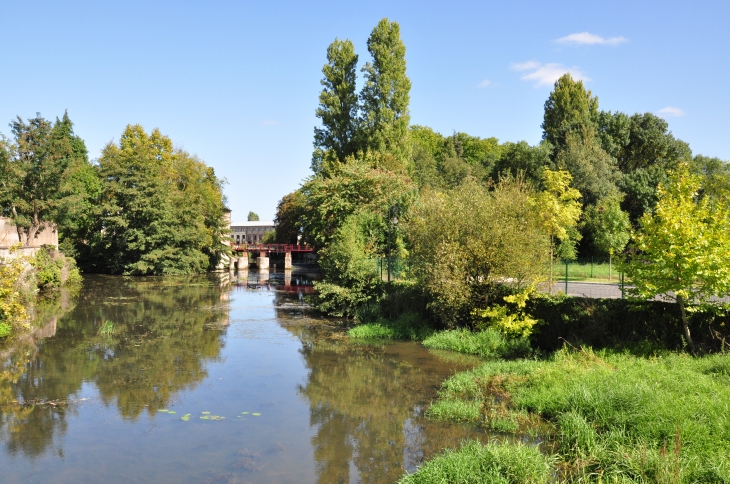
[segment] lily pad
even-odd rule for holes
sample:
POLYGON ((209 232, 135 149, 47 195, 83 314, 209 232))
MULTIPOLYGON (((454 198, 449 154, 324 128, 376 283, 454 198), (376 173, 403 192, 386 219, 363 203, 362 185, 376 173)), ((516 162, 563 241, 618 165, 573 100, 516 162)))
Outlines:
POLYGON ((176 414, 176 411, 169 411, 166 413, 171 414, 176 414))
POLYGON ((261 416, 261 413, 255 412, 251 414, 253 415, 251 416, 261 416))
POLYGON ((208 415, 211 413, 208 411, 207 411, 200 412, 204 415, 208 415))
POLYGON ((209 420, 210 418, 209 416, 205 415, 201 416, 200 415, 200 419, 209 420))
POLYGON ((183 416, 182 415, 181 420, 186 421, 188 421, 190 418, 190 414, 187 414, 183 416))
POLYGON ((158 409, 158 412, 166 412, 164 413, 168 412, 168 409, 158 409))
POLYGON ((246 415, 250 413, 250 412, 245 411, 247 412, 242 412, 242 415, 246 415))

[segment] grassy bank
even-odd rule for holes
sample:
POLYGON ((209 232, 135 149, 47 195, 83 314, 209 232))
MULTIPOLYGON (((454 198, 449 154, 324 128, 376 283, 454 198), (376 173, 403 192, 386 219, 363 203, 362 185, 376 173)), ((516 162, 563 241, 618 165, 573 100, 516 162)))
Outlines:
POLYGON ((427 462, 415 473, 400 479, 399 484, 431 484, 438 483, 458 484, 475 482, 501 484, 548 483, 552 472, 552 459, 534 448, 521 444, 502 444, 493 442, 483 445, 477 442, 467 442, 459 450, 449 450, 427 462))
MULTIPOLYGON (((567 482, 730 482, 730 363, 730 356, 722 355, 694 358, 681 354, 668 353, 659 357, 646 358, 583 349, 579 351, 560 350, 547 360, 491 361, 474 370, 458 374, 444 382, 437 401, 428 410, 432 418, 476 422, 489 430, 521 434, 540 434, 552 443, 556 458, 554 472, 567 482)), ((483 478, 476 474, 470 479, 459 482, 508 482, 483 478)), ((458 460, 454 453, 443 455, 442 459, 458 460)))

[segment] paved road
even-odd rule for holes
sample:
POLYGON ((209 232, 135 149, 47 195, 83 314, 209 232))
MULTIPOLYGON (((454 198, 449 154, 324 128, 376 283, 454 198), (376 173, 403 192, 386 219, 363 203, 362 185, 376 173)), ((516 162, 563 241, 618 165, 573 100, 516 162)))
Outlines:
MULTIPOLYGON (((622 298, 621 288, 619 283, 610 284, 604 283, 596 283, 574 282, 569 281, 567 294, 571 296, 587 297, 592 298, 622 298)), ((553 285, 553 293, 561 292, 565 292, 565 282, 560 282, 553 285)))
MULTIPOLYGON (((620 283, 615 283, 611 284, 603 283, 569 282, 567 294, 571 296, 594 298, 621 298, 622 295, 620 283)), ((560 292, 565 292, 565 281, 553 284, 553 294, 560 292)), ((725 302, 730 302, 730 296, 723 298, 713 298, 713 300, 725 302)), ((667 300, 657 296, 654 300, 667 300)), ((632 286, 627 285, 624 287, 627 289, 632 286)))

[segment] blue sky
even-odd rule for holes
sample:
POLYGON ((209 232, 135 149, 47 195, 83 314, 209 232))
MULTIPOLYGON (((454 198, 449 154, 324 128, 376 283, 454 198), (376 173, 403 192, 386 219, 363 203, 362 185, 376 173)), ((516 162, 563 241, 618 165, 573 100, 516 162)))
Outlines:
POLYGON ((67 109, 93 160, 107 142, 117 140, 126 124, 139 123, 149 131, 156 126, 182 148, 201 157, 229 182, 226 191, 235 220, 244 219, 250 209, 271 220, 278 200, 297 187, 309 173, 319 82, 328 44, 336 37, 353 39, 362 64, 368 60, 366 38, 382 16, 399 22, 407 52, 408 74, 412 82, 411 121, 447 134, 454 130, 505 141, 540 142, 543 106, 555 78, 567 70, 582 78, 599 99, 601 109, 628 112, 652 112, 666 117, 675 136, 689 142, 694 153, 730 159, 730 95, 727 88, 730 77, 730 1, 537 2, 419 2, 375 1, 364 2, 104 1, 31 1, 0 3, 3 74, 0 78, 0 132, 9 134, 8 122, 18 115, 26 119, 38 112, 51 120, 67 109))

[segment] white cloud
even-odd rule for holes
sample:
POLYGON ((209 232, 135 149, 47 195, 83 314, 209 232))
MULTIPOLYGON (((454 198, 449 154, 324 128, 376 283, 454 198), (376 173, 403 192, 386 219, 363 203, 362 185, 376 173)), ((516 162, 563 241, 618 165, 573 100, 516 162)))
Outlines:
POLYGON ((486 79, 479 83, 477 87, 481 88, 485 88, 489 86, 491 83, 492 82, 486 79))
POLYGON ((658 115, 659 114, 671 117, 680 117, 685 115, 685 113, 682 109, 670 106, 666 106, 668 107, 663 108, 658 111, 658 115))
POLYGON ((615 45, 626 42, 629 40, 621 36, 617 37, 605 38, 586 32, 582 32, 580 33, 576 33, 557 39, 557 42, 567 44, 571 44, 592 45, 596 44, 609 45, 615 45))
POLYGON ((590 81, 591 79, 580 69, 576 67, 569 68, 559 63, 554 63, 542 64, 536 61, 529 61, 521 63, 516 63, 512 64, 511 69, 519 71, 532 71, 526 73, 521 76, 521 80, 531 81, 535 81, 535 87, 539 87, 547 85, 553 85, 557 79, 566 73, 570 73, 574 80, 590 81))
POLYGON ((513 70, 523 71, 521 70, 530 70, 538 68, 541 64, 537 61, 531 60, 532 61, 528 61, 521 63, 513 63, 511 67, 512 67, 513 70))

